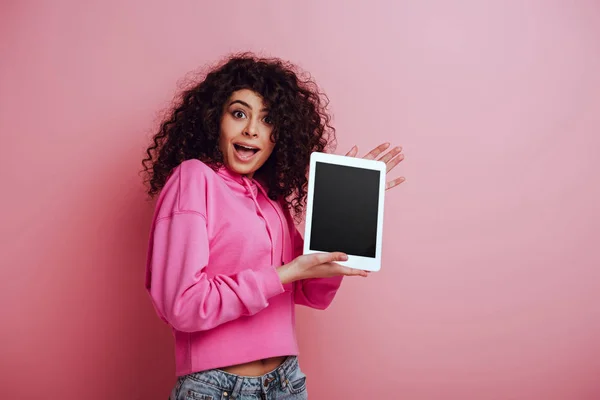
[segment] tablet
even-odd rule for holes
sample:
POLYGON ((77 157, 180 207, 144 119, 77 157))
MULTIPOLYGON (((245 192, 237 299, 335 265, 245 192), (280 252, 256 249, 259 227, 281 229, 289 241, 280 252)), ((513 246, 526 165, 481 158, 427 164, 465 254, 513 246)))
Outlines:
POLYGON ((381 266, 382 237, 384 204, 386 177, 386 166, 384 162, 372 160, 314 152, 310 159, 304 244, 303 254, 340 251, 348 255, 348 261, 338 263, 358 270, 379 271, 381 266))

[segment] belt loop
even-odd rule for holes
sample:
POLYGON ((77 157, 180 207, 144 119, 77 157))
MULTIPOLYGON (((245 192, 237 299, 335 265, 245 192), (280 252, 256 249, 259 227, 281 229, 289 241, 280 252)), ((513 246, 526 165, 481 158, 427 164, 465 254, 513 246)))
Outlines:
POLYGON ((234 386, 234 387, 231 392, 231 399, 237 399, 241 392, 241 388, 243 383, 244 378, 240 376, 236 376, 236 380, 234 386))
POLYGON ((285 373, 284 365, 282 365, 277 369, 277 373, 278 375, 280 380, 281 388, 284 389, 287 387, 288 381, 288 380, 285 373))

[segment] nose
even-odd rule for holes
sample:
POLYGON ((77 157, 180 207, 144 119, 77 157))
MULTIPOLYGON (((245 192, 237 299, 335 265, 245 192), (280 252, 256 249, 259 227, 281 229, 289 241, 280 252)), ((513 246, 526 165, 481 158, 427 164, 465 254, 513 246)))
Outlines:
POLYGON ((255 138, 258 137, 258 130, 256 125, 258 125, 251 119, 249 119, 247 124, 244 129, 244 135, 246 136, 250 136, 255 138))

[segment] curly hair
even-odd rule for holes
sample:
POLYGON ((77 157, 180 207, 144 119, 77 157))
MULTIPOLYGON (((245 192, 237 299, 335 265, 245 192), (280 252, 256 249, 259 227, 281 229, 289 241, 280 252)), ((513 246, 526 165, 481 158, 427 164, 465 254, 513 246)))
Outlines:
POLYGON ((260 58, 250 53, 243 53, 230 56, 208 72, 200 83, 194 83, 181 93, 179 101, 170 109, 146 151, 147 156, 142 162, 149 186, 147 193, 152 197, 159 193, 174 168, 187 159, 198 159, 216 170, 223 165, 223 156, 219 148, 220 123, 225 103, 236 90, 249 89, 260 95, 269 108, 269 116, 273 123, 272 139, 276 143, 273 152, 265 163, 256 173, 256 177, 265 181, 269 197, 273 200, 283 200, 284 204, 298 216, 303 213, 307 192, 307 174, 311 152, 323 152, 335 142, 335 130, 330 124, 331 118, 327 111, 329 100, 307 74, 302 74, 297 67, 278 58, 260 58))

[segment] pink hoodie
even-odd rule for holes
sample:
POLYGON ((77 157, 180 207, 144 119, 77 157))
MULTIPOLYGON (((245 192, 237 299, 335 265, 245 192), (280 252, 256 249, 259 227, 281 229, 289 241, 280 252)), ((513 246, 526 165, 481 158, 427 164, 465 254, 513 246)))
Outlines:
POLYGON ((288 212, 281 203, 269 200, 261 184, 222 168, 217 172, 198 160, 188 160, 176 167, 159 195, 150 234, 145 284, 158 316, 173 328, 176 348, 176 374, 181 375, 248 362, 263 358, 299 354, 295 333, 295 303, 323 310, 330 304, 343 278, 311 279, 282 285, 275 268, 291 261, 302 253, 303 242, 288 212))

